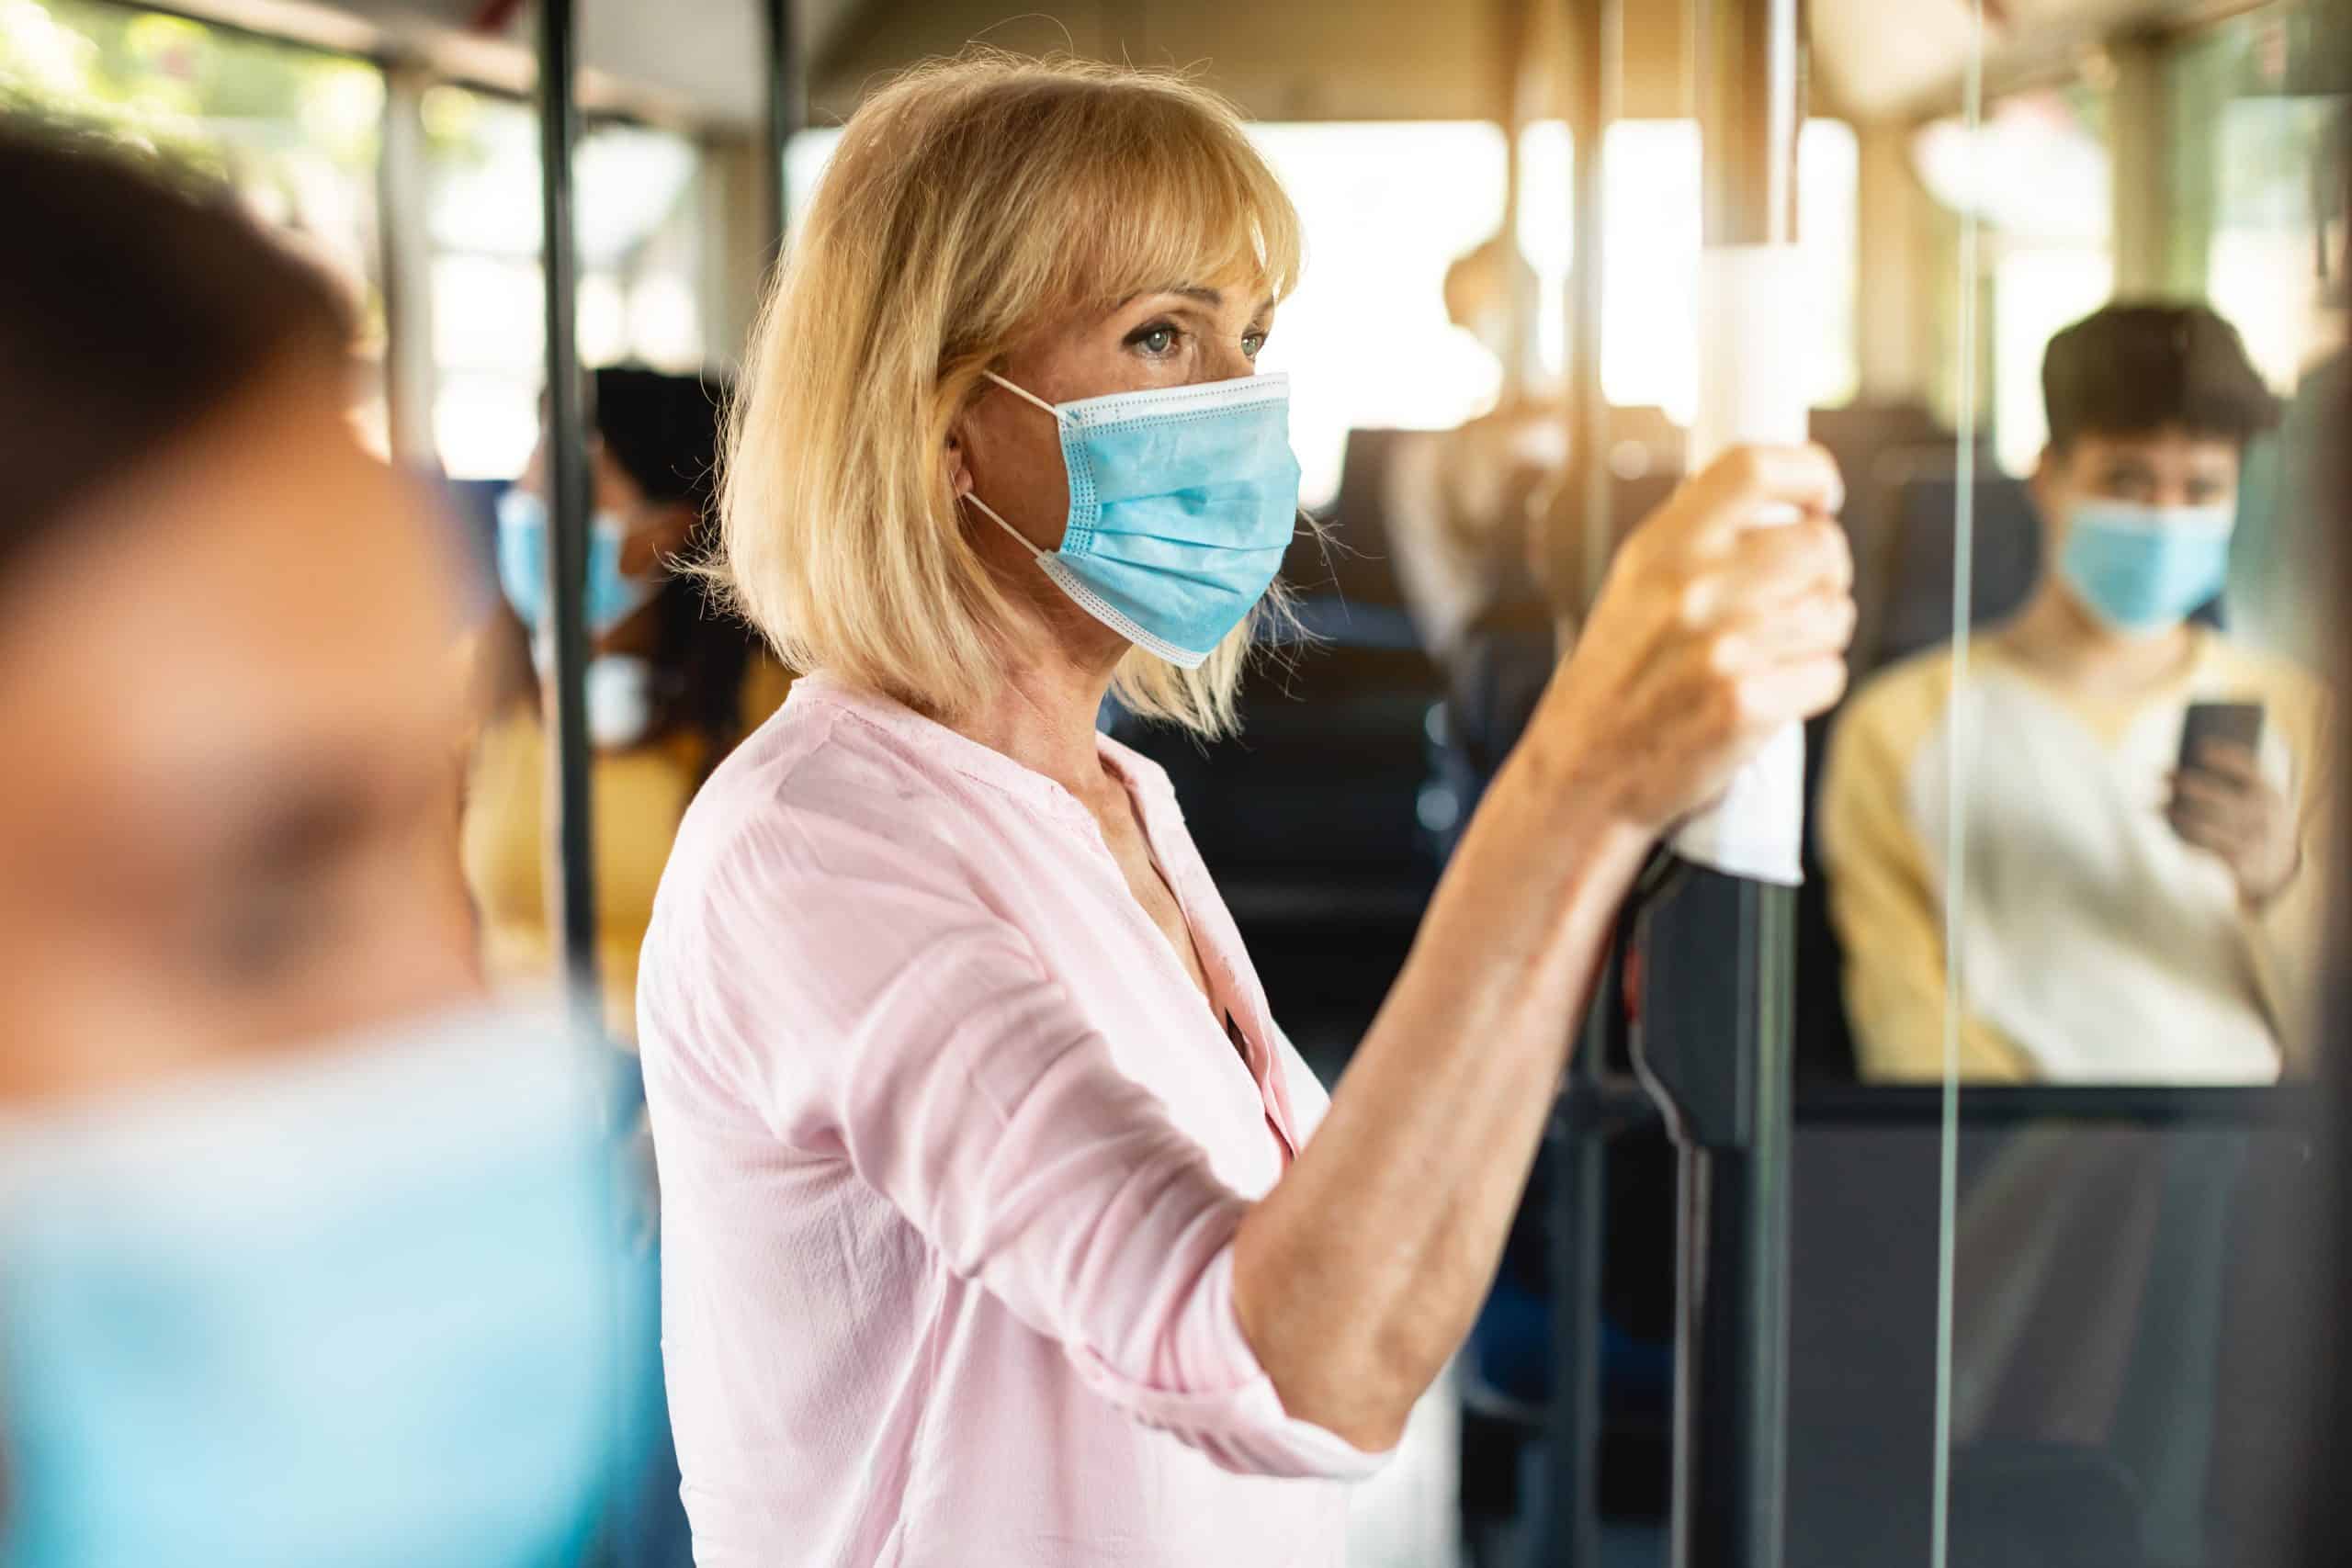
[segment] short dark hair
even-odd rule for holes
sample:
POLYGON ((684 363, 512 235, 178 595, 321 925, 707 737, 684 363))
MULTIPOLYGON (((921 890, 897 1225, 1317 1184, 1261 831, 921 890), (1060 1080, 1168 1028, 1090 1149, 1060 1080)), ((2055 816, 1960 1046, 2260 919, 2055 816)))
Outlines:
POLYGON ((348 353, 353 318, 344 296, 318 269, 270 238, 239 209, 228 189, 88 130, 19 113, 0 113, 0 208, 17 220, 0 254, 0 578, 85 493, 141 462, 262 376, 305 354, 332 367, 348 353))
POLYGON ((2042 384, 2051 446, 2061 453, 2083 434, 2139 435, 2177 425, 2198 436, 2228 439, 2240 446, 2278 423, 2281 405, 2250 361, 2236 328, 2212 310, 2199 304, 2113 303, 2062 331, 2049 344, 2042 364, 2042 384))

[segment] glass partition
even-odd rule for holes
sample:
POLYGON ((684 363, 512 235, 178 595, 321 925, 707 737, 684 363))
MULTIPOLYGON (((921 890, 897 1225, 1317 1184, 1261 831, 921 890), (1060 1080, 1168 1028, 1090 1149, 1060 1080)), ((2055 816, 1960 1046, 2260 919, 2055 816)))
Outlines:
MULTIPOLYGON (((2317 1330, 2308 1090, 2328 870, 2334 700, 2325 680, 2341 611, 2324 596, 2335 516, 2308 479, 2323 449, 2315 401, 2344 366, 2345 15, 2342 0, 2278 0, 2197 29, 2115 39, 2074 87, 1988 104, 1971 159, 1981 174, 2015 121, 2036 125, 2052 169, 2086 138, 2105 151, 2107 220, 2038 237, 1988 197, 1959 281, 1986 320, 1978 336, 1987 455, 1956 447, 1950 578, 1972 615, 1951 649, 1911 668, 1904 700, 1880 716, 1902 779, 1934 945, 1951 1002, 1903 1036, 1926 1078, 1942 1080, 1955 1122, 1939 1146, 1941 1540, 1951 1562, 2057 1562, 2176 1568, 2281 1562, 2297 1499, 2291 1448, 2317 1330)), ((1850 993, 1894 986, 1898 953, 1849 943, 1850 993)), ((1892 1059, 1876 1017, 1856 1010, 1863 1062, 1892 1059)))

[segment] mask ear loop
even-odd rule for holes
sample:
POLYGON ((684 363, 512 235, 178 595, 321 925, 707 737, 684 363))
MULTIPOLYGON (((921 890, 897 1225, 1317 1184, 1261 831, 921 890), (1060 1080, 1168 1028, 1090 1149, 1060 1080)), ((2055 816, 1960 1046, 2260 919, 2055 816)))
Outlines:
MULTIPOLYGON (((967 491, 959 498, 969 502, 1029 552, 1034 558, 1042 561, 1051 553, 1035 546, 998 513, 974 491, 967 491)), ((1042 410, 1059 425, 1062 417, 1054 405, 991 371, 983 371, 984 376, 1002 388, 1042 410)))
POLYGON ((1036 559, 1043 562, 1048 553, 1035 546, 991 508, 974 492, 967 491, 959 499, 967 501, 1016 541, 1036 559))
POLYGON ((984 377, 1042 410, 1059 423, 1062 417, 1057 407, 992 371, 983 371, 984 377))

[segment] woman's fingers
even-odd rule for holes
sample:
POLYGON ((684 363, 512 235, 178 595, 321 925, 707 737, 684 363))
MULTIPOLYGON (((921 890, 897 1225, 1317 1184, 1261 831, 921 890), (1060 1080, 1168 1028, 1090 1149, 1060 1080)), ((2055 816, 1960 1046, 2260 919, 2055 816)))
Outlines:
POLYGON ((1703 550, 1724 547, 1744 530, 1768 525, 1776 508, 1815 515, 1832 515, 1843 505, 1844 487, 1836 464, 1824 448, 1809 444, 1799 446, 1744 446, 1728 449, 1687 483, 1659 517, 1673 542, 1703 550))
POLYGON ((1739 685, 1741 715, 1747 728, 1768 733, 1791 723, 1802 722, 1834 707, 1845 692, 1849 671, 1842 658, 1821 657, 1774 666, 1744 679, 1739 685))
POLYGON ((1620 550, 1575 651, 1556 675, 1531 734, 1570 758, 1624 758, 1624 776, 1613 784, 1625 814, 1648 828, 1661 828, 1714 793, 1773 728, 1825 710, 1844 692, 1844 650, 1853 633, 1852 559, 1845 536, 1829 516, 1843 498, 1836 466, 1819 447, 1747 447, 1728 453, 1682 487, 1620 550))
POLYGON ((1733 538, 1719 558, 1704 563, 1692 574, 1684 594, 1682 612, 1686 624, 1698 627, 1749 618, 1815 595, 1850 596, 1854 572, 1850 545, 1842 527, 1826 517, 1806 517, 1779 525, 1756 526, 1733 538))
POLYGON ((1849 541, 1844 528, 1827 514, 1811 514, 1781 525, 1755 526, 1736 537, 1726 556, 1727 570, 1754 583, 1759 599, 1774 589, 1799 592, 1820 589, 1842 592, 1852 588, 1855 568, 1849 541))
POLYGON ((1817 592, 1807 597, 1751 613, 1717 633, 1712 646, 1712 662, 1722 672, 1738 674, 1767 666, 1843 654, 1851 643, 1859 615, 1853 601, 1843 592, 1817 592))

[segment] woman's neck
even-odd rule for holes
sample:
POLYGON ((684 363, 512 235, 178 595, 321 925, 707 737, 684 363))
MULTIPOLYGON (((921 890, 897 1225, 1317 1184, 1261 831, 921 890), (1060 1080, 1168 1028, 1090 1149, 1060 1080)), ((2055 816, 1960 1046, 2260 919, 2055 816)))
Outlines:
POLYGON ((1062 784, 1081 801, 1091 801, 1102 789, 1104 776, 1096 744, 1096 721, 1111 679, 1112 665, 1093 667, 1068 658, 1048 655, 1021 661, 1010 670, 983 705, 950 722, 955 730, 1062 784))
POLYGON ((2007 650, 2047 679, 2094 698, 2130 698, 2176 679, 2196 654, 2196 635, 2185 623, 2146 637, 2121 636, 2087 611, 2053 578, 2047 578, 2025 608, 1996 635, 2007 650))
POLYGON ((981 554, 995 557, 1007 611, 999 678, 976 707, 952 717, 935 714, 948 728, 1057 783, 1092 808, 1102 809, 1109 787, 1119 788, 1106 774, 1097 747, 1096 724, 1114 673, 1129 647, 1124 638, 1069 602, 1029 561, 1010 559, 1010 549, 989 531, 980 536, 981 554))

